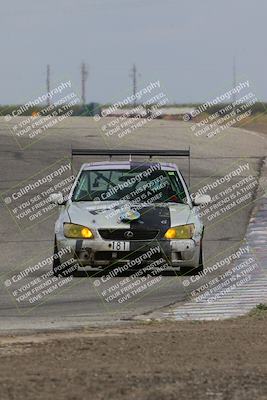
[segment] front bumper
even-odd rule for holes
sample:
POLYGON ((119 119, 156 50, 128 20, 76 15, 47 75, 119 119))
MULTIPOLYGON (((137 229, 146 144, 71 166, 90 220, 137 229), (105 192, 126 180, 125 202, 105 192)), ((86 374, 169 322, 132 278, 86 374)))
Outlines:
POLYGON ((140 268, 141 264, 149 264, 162 258, 170 265, 174 267, 197 267, 199 262, 200 248, 200 241, 196 241, 192 239, 184 240, 165 240, 143 241, 138 240, 130 242, 130 251, 112 251, 112 241, 99 239, 87 240, 81 240, 61 238, 57 239, 57 245, 60 256, 61 263, 68 261, 70 258, 74 258, 81 267, 91 266, 92 267, 106 267, 121 264, 125 264, 130 261, 134 264, 133 260, 138 260, 137 266, 140 268))

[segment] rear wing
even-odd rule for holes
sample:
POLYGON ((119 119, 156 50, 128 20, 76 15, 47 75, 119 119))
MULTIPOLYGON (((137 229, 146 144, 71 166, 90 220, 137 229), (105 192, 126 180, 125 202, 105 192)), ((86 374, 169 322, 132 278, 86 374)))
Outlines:
POLYGON ((131 155, 145 156, 149 156, 150 159, 154 156, 163 156, 186 157, 190 157, 190 148, 187 150, 138 150, 134 149, 126 150, 122 149, 118 150, 100 149, 72 149, 72 156, 76 156, 97 155, 102 156, 106 155, 110 157, 117 155, 117 156, 122 155, 133 156, 131 155))
POLYGON ((189 177, 189 186, 190 184, 190 168, 191 170, 190 161, 190 146, 188 150, 146 150, 130 149, 124 150, 126 149, 121 149, 117 150, 117 149, 112 150, 108 149, 71 149, 71 159, 74 156, 108 156, 110 160, 115 156, 129 156, 129 160, 131 161, 133 156, 146 156, 150 159, 155 156, 162 157, 188 157, 189 177))

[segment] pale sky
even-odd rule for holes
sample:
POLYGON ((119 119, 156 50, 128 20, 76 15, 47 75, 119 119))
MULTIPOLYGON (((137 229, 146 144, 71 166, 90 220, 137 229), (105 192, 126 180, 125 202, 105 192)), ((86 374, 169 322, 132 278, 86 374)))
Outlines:
POLYGON ((45 92, 45 72, 47 63, 51 64, 52 80, 52 87, 62 80, 70 79, 80 93, 80 65, 83 60, 90 66, 90 74, 87 84, 87 102, 93 101, 102 103, 120 100, 131 93, 130 70, 134 61, 142 76, 138 79, 138 89, 142 88, 150 81, 160 80, 163 89, 170 101, 179 103, 202 102, 221 94, 231 88, 233 79, 233 56, 236 55, 237 81, 249 80, 252 88, 259 100, 267 100, 266 84, 267 56, 266 48, 267 26, 266 22, 267 8, 266 0, 191 0, 185 1, 171 0, 14 0, 9 2, 2 0, 0 15, 1 51, 0 76, 0 104, 23 103, 45 92))

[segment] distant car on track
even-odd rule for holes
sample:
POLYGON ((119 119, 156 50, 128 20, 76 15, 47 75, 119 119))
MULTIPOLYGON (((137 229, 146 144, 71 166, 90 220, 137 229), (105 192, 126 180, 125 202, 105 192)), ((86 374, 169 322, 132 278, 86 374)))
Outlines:
POLYGON ((151 160, 152 156, 165 157, 190 157, 190 152, 186 150, 91 150, 76 149, 72 151, 72 156, 88 156, 109 155, 111 160, 83 164, 76 178, 68 197, 64 199, 62 193, 55 193, 50 196, 50 202, 60 205, 59 216, 55 225, 55 234, 53 271, 56 276, 69 276, 79 269, 83 269, 88 266, 103 269, 125 264, 140 256, 144 264, 152 263, 159 258, 163 258, 171 268, 194 274, 203 271, 203 247, 202 242, 204 231, 204 226, 196 211, 197 206, 209 202, 210 197, 206 195, 196 196, 193 202, 184 179, 177 165, 173 163, 160 162, 151 160), (129 161, 115 161, 110 157, 129 155, 129 161), (149 156, 149 161, 132 161, 133 156, 149 156), (142 259, 142 254, 150 254, 142 259), (149 250, 157 248, 157 252, 149 250))

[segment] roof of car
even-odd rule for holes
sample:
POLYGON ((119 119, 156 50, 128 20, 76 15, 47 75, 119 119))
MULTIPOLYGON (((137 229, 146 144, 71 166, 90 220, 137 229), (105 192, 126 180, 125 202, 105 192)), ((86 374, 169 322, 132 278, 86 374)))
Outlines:
POLYGON ((173 163, 168 163, 145 161, 140 162, 132 161, 104 161, 100 162, 88 163, 82 165, 81 169, 84 170, 101 170, 122 169, 126 169, 126 170, 138 168, 149 168, 153 166, 157 167, 157 169, 174 171, 178 169, 177 165, 173 163))

